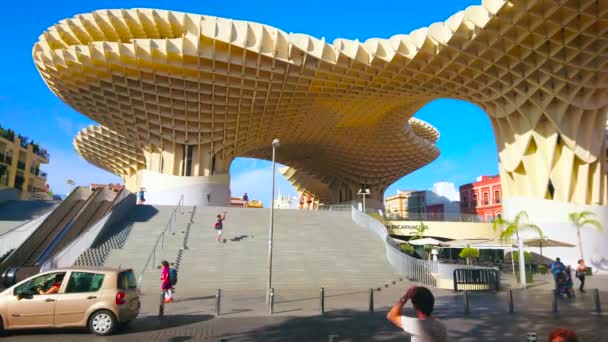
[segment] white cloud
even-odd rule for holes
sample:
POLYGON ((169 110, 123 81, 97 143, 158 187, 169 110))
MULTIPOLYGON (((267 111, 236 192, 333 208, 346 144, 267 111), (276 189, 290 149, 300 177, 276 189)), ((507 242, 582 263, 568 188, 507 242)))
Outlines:
POLYGON ((436 182, 433 186, 433 192, 434 192, 439 195, 447 198, 451 201, 459 201, 460 199, 459 191, 455 187, 454 183, 450 182, 436 182))

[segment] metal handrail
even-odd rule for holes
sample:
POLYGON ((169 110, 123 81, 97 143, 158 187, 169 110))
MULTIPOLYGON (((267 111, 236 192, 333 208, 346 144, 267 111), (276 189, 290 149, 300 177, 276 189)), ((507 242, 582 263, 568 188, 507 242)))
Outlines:
POLYGON ((161 249, 164 249, 164 238, 166 233, 171 233, 171 229, 175 224, 177 214, 177 210, 183 207, 184 196, 182 193, 176 207, 173 211, 168 221, 163 230, 159 235, 154 245, 146 262, 139 273, 138 280, 139 287, 143 287, 143 275, 149 265, 154 265, 156 256, 156 250, 160 241, 161 245, 161 249))

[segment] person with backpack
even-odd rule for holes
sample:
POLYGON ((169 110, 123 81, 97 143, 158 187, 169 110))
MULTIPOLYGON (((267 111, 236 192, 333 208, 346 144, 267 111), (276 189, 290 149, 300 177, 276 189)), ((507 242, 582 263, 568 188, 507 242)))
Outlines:
POLYGON ((214 226, 218 233, 217 236, 217 242, 221 242, 222 233, 223 225, 223 220, 225 220, 226 213, 225 211, 223 216, 219 214, 217 216, 217 220, 214 226))
POLYGON ((161 263, 161 290, 164 294, 164 302, 169 303, 173 302, 172 284, 170 276, 170 272, 169 263, 163 260, 161 263))

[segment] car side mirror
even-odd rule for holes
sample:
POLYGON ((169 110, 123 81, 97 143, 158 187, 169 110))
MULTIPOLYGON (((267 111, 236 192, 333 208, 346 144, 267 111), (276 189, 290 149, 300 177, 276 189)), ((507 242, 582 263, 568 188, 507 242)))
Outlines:
POLYGON ((18 293, 16 293, 17 300, 26 299, 32 299, 34 294, 32 291, 31 291, 25 290, 27 291, 22 291, 18 293))

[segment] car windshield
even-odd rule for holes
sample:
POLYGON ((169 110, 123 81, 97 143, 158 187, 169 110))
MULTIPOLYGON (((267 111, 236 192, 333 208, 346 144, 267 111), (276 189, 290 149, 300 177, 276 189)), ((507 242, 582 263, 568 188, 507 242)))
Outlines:
POLYGON ((130 289, 136 289, 137 285, 135 277, 132 271, 133 270, 127 270, 119 273, 118 278, 118 288, 123 290, 130 289))

